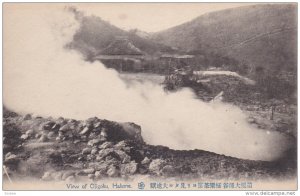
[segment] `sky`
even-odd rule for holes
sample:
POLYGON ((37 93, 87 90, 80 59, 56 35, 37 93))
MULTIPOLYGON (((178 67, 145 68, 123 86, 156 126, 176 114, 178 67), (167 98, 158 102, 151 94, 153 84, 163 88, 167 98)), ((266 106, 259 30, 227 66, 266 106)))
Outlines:
POLYGON ((83 11, 87 14, 92 14, 100 17, 104 20, 108 21, 112 24, 122 29, 128 30, 137 28, 137 29, 148 32, 157 32, 184 23, 193 19, 203 14, 210 12, 231 8, 252 5, 256 3, 103 3, 93 4, 74 4, 78 9, 83 11))

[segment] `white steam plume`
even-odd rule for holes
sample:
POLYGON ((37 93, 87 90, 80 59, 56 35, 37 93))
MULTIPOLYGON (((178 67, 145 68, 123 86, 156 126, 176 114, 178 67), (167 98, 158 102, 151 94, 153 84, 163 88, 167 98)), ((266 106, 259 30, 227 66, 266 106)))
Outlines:
POLYGON ((150 144, 169 146, 174 149, 201 149, 231 156, 248 159, 271 160, 280 156, 286 148, 287 139, 280 134, 257 129, 247 124, 246 115, 239 109, 231 105, 220 103, 205 103, 195 99, 193 93, 187 89, 174 93, 168 94, 163 91, 161 87, 150 83, 136 85, 129 87, 120 79, 117 72, 106 68, 100 62, 90 63, 84 61, 76 51, 65 49, 64 46, 71 41, 73 35, 79 27, 72 14, 60 11, 61 7, 46 5, 24 5, 5 4, 4 9, 4 60, 3 79, 4 103, 8 108, 21 113, 32 113, 45 116, 63 117, 79 119, 84 119, 95 116, 111 120, 134 122, 141 125, 143 138, 150 144))

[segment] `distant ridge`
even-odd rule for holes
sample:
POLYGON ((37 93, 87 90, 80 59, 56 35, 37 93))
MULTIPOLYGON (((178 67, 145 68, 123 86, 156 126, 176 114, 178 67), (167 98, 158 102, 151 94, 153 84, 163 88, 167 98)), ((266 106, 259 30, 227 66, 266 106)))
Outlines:
POLYGON ((74 48, 80 51, 87 56, 94 56, 100 54, 113 55, 118 53, 126 55, 137 54, 146 54, 153 55, 163 53, 172 53, 177 52, 170 47, 146 38, 139 36, 140 31, 125 31, 119 28, 114 26, 103 20, 99 17, 95 16, 85 16, 81 13, 75 9, 75 14, 81 25, 78 31, 74 36, 73 41, 70 45, 74 48))
POLYGON ((212 52, 235 59, 242 63, 248 64, 253 71, 258 67, 262 68, 266 71, 272 71, 277 72, 281 70, 286 71, 294 71, 297 66, 297 4, 260 4, 229 9, 205 14, 191 21, 175 27, 153 34, 152 39, 157 42, 173 47, 179 48, 189 53, 205 53, 212 52))

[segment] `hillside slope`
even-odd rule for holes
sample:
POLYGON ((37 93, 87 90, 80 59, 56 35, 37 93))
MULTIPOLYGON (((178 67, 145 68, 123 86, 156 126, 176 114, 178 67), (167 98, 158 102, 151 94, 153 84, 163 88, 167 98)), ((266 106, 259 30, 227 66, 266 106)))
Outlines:
MULTIPOLYGON (((74 10, 75 15, 77 19, 80 23, 80 27, 78 31, 74 36, 73 41, 71 44, 72 47, 80 51, 87 56, 92 56, 102 54, 103 49, 106 56, 111 54, 108 54, 106 49, 109 45, 118 47, 118 44, 110 45, 113 43, 121 39, 131 43, 132 47, 140 49, 144 53, 152 55, 158 53, 169 52, 171 53, 175 51, 170 47, 155 42, 149 39, 144 38, 140 37, 136 31, 125 31, 119 28, 114 26, 103 20, 99 17, 95 16, 85 16, 78 11, 74 10)), ((119 51, 122 54, 127 54, 127 50, 120 51, 123 48, 116 48, 114 49, 110 47, 110 51, 114 51, 113 55, 115 56, 115 51, 119 51)), ((128 55, 132 54, 129 51, 128 55)))
POLYGON ((247 70, 254 73, 256 69, 262 67, 266 72, 270 70, 276 72, 281 70, 288 71, 295 71, 297 63, 297 4, 258 4, 258 5, 235 8, 209 13, 201 16, 189 22, 183 24, 152 35, 152 39, 156 41, 170 46, 179 48, 191 53, 198 54, 210 52, 236 59, 242 64, 248 64, 247 70))

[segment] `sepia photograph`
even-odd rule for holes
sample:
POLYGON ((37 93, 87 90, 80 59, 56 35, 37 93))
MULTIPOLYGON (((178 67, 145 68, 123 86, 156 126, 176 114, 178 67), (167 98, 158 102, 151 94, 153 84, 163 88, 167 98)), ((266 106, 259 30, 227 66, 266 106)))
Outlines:
POLYGON ((294 195, 298 188, 297 147, 297 113, 298 3, 215 3, 28 3, 16 3, 4 2, 2 6, 2 32, 3 36, 2 85, 3 100, 2 139, 2 191, 60 190, 69 191, 116 191, 120 190, 141 191, 216 191, 282 191, 286 195, 294 195))

